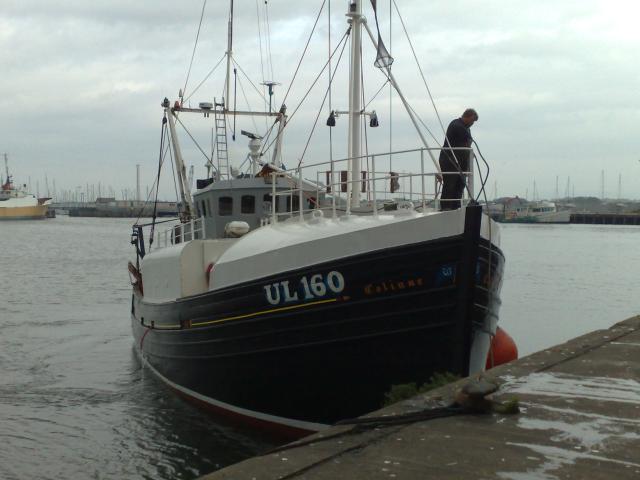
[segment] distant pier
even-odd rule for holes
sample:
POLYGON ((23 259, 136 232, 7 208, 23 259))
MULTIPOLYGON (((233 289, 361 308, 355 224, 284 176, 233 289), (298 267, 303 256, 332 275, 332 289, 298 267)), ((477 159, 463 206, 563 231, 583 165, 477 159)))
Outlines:
POLYGON ((178 217, 178 204, 175 202, 159 202, 156 206, 151 202, 146 202, 115 200, 115 198, 99 198, 94 202, 62 202, 54 204, 54 208, 67 214, 72 217, 91 217, 114 218, 127 218, 152 217, 155 211, 155 216, 164 217, 178 217))
MULTIPOLYGON (((519 400, 520 413, 460 414, 453 416, 370 426, 338 426, 271 452, 207 475, 201 480, 244 479, 471 479, 575 478, 604 479, 640 479, 640 317, 633 317, 608 329, 594 332, 491 370, 485 374, 502 384, 494 397, 495 401, 519 400)), ((388 419, 392 416, 430 410, 450 401, 456 391, 470 379, 463 380, 368 415, 388 419)), ((347 396, 349 392, 335 392, 347 396)))
POLYGON ((625 214, 603 213, 572 213, 570 219, 570 223, 579 224, 595 224, 618 225, 640 225, 640 214, 625 214))

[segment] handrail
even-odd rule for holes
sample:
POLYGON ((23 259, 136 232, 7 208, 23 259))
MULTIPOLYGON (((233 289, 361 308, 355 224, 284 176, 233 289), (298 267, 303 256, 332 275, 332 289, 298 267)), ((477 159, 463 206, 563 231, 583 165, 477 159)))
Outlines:
MULTIPOLYGON (((167 229, 155 231, 153 241, 148 246, 150 252, 152 247, 155 249, 159 249, 178 244, 198 239, 206 239, 206 233, 204 217, 199 217, 184 223, 178 223, 167 229)), ((134 225, 134 229, 142 230, 143 228, 152 226, 155 223, 149 223, 145 224, 138 224, 134 225)), ((176 218, 155 222, 156 226, 158 224, 180 221, 176 218)))
MULTIPOLYGON (((272 184, 272 209, 269 221, 263 224, 276 224, 279 217, 285 216, 291 218, 297 215, 302 222, 305 214, 315 210, 331 210, 331 217, 335 218, 340 209, 336 206, 344 201, 346 213, 351 213, 351 206, 348 200, 349 192, 367 193, 365 203, 375 206, 379 203, 378 193, 386 197, 393 194, 412 201, 417 200, 423 211, 427 208, 427 199, 434 199, 435 207, 439 208, 438 191, 438 184, 444 176, 463 175, 467 178, 467 187, 469 198, 473 198, 474 150, 470 147, 424 147, 396 151, 362 155, 358 158, 367 160, 368 169, 366 175, 349 175, 346 180, 342 180, 341 170, 335 169, 338 163, 351 161, 349 157, 336 160, 319 162, 271 172, 272 184), (471 152, 468 171, 441 172, 425 171, 425 151, 467 151, 471 152), (382 156, 410 154, 419 152, 419 173, 402 171, 384 173, 376 172, 376 159, 382 156), (331 194, 331 204, 317 204, 312 208, 305 208, 305 198, 313 197, 313 190, 315 190, 315 199, 319 203, 321 194, 331 194), (289 207, 286 212, 279 212, 277 208, 277 197, 289 197, 289 207), (286 177, 291 181, 291 187, 284 190, 276 190, 277 177, 286 177), (315 169, 316 181, 309 180, 305 190, 303 170, 315 169), (322 172, 318 167, 331 166, 330 170, 323 171, 327 176, 327 183, 321 182, 319 177, 322 172), (389 189, 380 190, 376 184, 381 181, 390 183, 389 189), (433 183, 433 191, 427 189, 427 178, 433 183), (294 208, 293 198, 298 196, 298 205, 294 208), (404 183, 408 180, 408 192, 406 186, 400 187, 400 182, 404 183), (413 184, 417 177, 418 185, 413 184)), ((379 208, 372 208, 373 216, 377 217, 379 208)), ((429 200, 429 204, 434 202, 429 200)))

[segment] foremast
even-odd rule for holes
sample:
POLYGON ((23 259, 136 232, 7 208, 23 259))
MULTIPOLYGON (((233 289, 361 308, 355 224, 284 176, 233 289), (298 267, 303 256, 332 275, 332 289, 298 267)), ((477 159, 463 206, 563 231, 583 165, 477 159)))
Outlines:
POLYGON ((349 79, 349 113, 348 146, 349 167, 347 191, 347 196, 350 200, 347 208, 349 213, 351 208, 360 206, 360 168, 361 146, 360 130, 362 111, 361 97, 362 93, 362 64, 361 60, 362 28, 363 17, 362 12, 362 0, 350 0, 347 16, 351 25, 351 40, 350 61, 351 65, 349 79))
POLYGON ((169 130, 175 161, 181 200, 180 219, 183 222, 187 222, 194 218, 194 212, 190 189, 188 185, 185 165, 183 159, 175 126, 175 113, 174 109, 170 107, 170 103, 168 99, 164 100, 163 105, 165 113, 165 117, 169 126, 169 130))

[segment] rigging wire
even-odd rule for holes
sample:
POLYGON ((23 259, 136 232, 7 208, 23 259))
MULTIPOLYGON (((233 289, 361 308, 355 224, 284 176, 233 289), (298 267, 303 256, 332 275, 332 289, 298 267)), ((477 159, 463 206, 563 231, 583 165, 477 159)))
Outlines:
POLYGON ((204 0, 203 3, 200 19, 195 40, 191 58, 187 74, 184 85, 183 91, 183 95, 185 94, 193 63, 198 42, 200 33, 207 0, 204 0))
POLYGON ((274 74, 272 57, 271 42, 270 25, 268 11, 268 0, 264 0, 265 9, 264 7, 266 23, 267 44, 268 52, 268 62, 270 70, 271 76, 270 80, 274 81, 274 74))
POLYGON ((263 94, 253 82, 251 79, 233 57, 232 59, 233 64, 240 70, 240 71, 250 83, 254 89, 258 94, 265 102, 265 111, 267 111, 266 104, 267 104, 267 100, 266 98, 263 94))
MULTIPOLYGON (((415 61, 418 67, 420 74, 422 80, 427 92, 435 113, 439 124, 444 135, 446 145, 452 148, 448 138, 438 110, 427 82, 423 70, 419 61, 412 42, 407 30, 405 23, 395 0, 391 0, 394 6, 413 55, 415 61)), ((461 167, 456 156, 455 151, 451 150, 451 153, 455 160, 455 166, 460 175, 466 190, 471 198, 473 198, 467 183, 464 178, 461 167)), ((435 140, 434 136, 418 116, 419 121, 425 126, 435 140)), ((414 111, 412 107, 410 107, 413 112, 414 111)), ((484 183, 482 187, 484 190, 484 183)))
MULTIPOLYGON (((423 70, 419 61, 412 42, 407 30, 405 23, 395 0, 391 0, 400 20, 404 32, 410 47, 413 56, 419 71, 422 80, 427 92, 437 118, 439 124, 444 135, 446 145, 452 148, 446 135, 446 131, 443 124, 432 94, 425 77, 423 70)), ((455 153, 452 149, 451 152, 456 162, 455 166, 459 173, 462 179, 469 196, 472 197, 471 193, 463 174, 455 153)), ((435 137, 418 116, 419 121, 426 127, 431 136, 435 139, 435 137)), ((415 112, 414 108, 410 107, 413 112, 415 112)), ((437 138, 435 141, 438 143, 437 138)))
MULTIPOLYGON (((265 81, 264 66, 263 47, 262 42, 262 35, 261 20, 258 0, 256 0, 256 11, 258 30, 258 35, 260 55, 261 71, 261 78, 263 86, 262 90, 263 94, 264 106, 264 111, 267 111, 267 107, 268 103, 266 97, 266 85, 264 85, 265 81)), ((268 127, 268 121, 266 116, 265 119, 265 129, 269 128, 268 127)))
MULTIPOLYGON (((393 152, 393 107, 393 86, 388 77, 387 80, 389 83, 389 153, 389 172, 393 172, 393 156, 391 152, 393 152)), ((392 56, 392 0, 389 0, 389 47, 388 51, 390 56, 392 56)), ((386 192, 386 185, 385 187, 385 194, 386 192)))
POLYGON ((388 83, 390 83, 388 76, 387 79, 385 81, 378 90, 368 102, 367 101, 363 108, 364 109, 366 109, 375 98, 377 97, 387 84, 388 83))
MULTIPOLYGON (((289 118, 288 122, 285 125, 278 133, 275 139, 265 148, 261 152, 267 151, 275 142, 289 124, 296 113, 301 107, 306 99, 317 83, 327 66, 329 62, 336 52, 341 45, 349 35, 351 31, 351 27, 348 27, 340 41, 334 50, 328 61, 324 64, 321 70, 314 80, 309 88, 289 118)), ((273 128, 272 124, 271 131, 273 128)))
POLYGON ((233 119, 232 140, 235 141, 236 139, 236 120, 237 114, 236 116, 237 108, 237 80, 238 82, 237 68, 234 68, 233 72, 234 74, 234 99, 233 97, 234 104, 233 108, 234 110, 233 119))
MULTIPOLYGON (((188 101, 198 90, 215 71, 225 58, 227 54, 223 54, 221 58, 220 59, 210 71, 206 74, 204 78, 190 94, 190 95, 185 98, 184 101, 188 101)), ((183 89, 183 94, 185 93, 183 89)))
MULTIPOLYGON (((361 132, 364 125, 365 152, 366 164, 366 172, 369 173, 370 171, 369 165, 370 157, 369 159, 368 140, 368 135, 366 118, 365 114, 360 116, 361 124, 361 132)), ((365 101, 365 92, 363 67, 362 62, 363 62, 362 53, 362 45, 360 45, 360 67, 361 79, 360 79, 362 88, 361 89, 361 95, 362 105, 365 101)), ((370 187, 367 191, 367 200, 370 200, 370 187)), ((361 173, 357 171, 359 183, 361 180, 361 173)))
MULTIPOLYGON (((155 224, 157 203, 158 191, 157 185, 159 185, 160 176, 160 172, 166 153, 166 147, 164 145, 164 140, 167 135, 166 126, 166 117, 163 117, 163 121, 161 129, 160 144, 158 163, 158 171, 157 178, 155 179, 151 189, 147 195, 147 198, 138 212, 135 224, 137 224, 140 219, 145 208, 154 192, 154 188, 156 188, 156 194, 155 196, 152 225, 155 224)), ((153 237, 151 237, 150 246, 153 242, 153 237)), ((151 231, 153 236, 153 225, 151 231)))
MULTIPOLYGON (((176 197, 176 201, 180 203, 180 196, 178 193, 177 183, 176 179, 176 175, 175 171, 177 168, 174 161, 172 149, 170 147, 169 151, 172 167, 172 173, 174 182, 174 186, 176 197)), ((182 205, 182 209, 184 210, 185 206, 186 205, 182 205)), ((172 143, 170 139, 169 137, 169 143, 172 143)), ((181 217, 182 219, 182 214, 181 217)))
POLYGON ((193 136, 178 116, 175 116, 176 119, 178 123, 185 131, 191 139, 200 152, 201 152, 209 164, 210 163, 214 168, 214 169, 218 170, 218 169, 213 162, 213 157, 209 158, 202 148, 200 146, 196 139, 193 136))
MULTIPOLYGON (((335 165, 333 155, 333 128, 329 127, 329 149, 330 169, 329 188, 326 190, 331 192, 332 206, 332 217, 335 218, 336 214, 336 196, 334 191, 335 173, 335 165)), ((328 35, 327 33, 328 45, 327 54, 331 57, 331 1, 331 0, 328 1, 327 27, 328 35)), ((332 86, 331 63, 331 59, 329 57, 329 70, 328 68, 329 83, 328 87, 329 91, 329 110, 333 112, 332 101, 332 86)))
MULTIPOLYGON (((318 122, 319 117, 322 112, 325 103, 329 94, 331 86, 332 81, 336 74, 343 54, 346 46, 348 42, 344 42, 341 52, 337 60, 333 73, 329 70, 330 77, 329 86, 326 91, 324 96, 320 107, 317 114, 313 125, 306 142, 305 147, 298 163, 298 167, 300 167, 305 155, 318 122)), ((330 129, 331 132, 331 126, 330 129)))
POLYGON ((420 63, 418 59, 412 42, 407 30, 402 16, 395 0, 390 0, 392 1, 399 18, 406 37, 413 55, 415 61, 417 65, 424 85, 427 91, 430 100, 434 109, 437 118, 443 133, 446 137, 446 130, 445 130, 440 116, 434 100, 430 89, 427 82, 420 63))
MULTIPOLYGON (((249 102, 245 91, 240 77, 238 77, 238 84, 240 87, 241 92, 245 101, 248 110, 251 111, 251 106, 249 102)), ((255 119, 253 115, 250 116, 250 117, 254 127, 254 131, 257 132, 258 128, 255 119)))
POLYGON ((322 4, 319 10, 315 20, 314 24, 307 40, 301 56, 297 65, 290 83, 282 101, 283 105, 287 99, 292 87, 298 73, 303 60, 306 54, 309 44, 314 33, 320 17, 325 5, 327 0, 323 0, 322 4))

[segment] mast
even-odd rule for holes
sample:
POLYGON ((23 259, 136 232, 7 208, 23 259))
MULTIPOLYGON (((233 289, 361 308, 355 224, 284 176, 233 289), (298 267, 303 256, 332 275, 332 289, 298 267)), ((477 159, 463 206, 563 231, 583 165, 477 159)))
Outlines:
POLYGON ((350 54, 351 64, 349 84, 349 119, 348 142, 348 155, 350 162, 347 190, 347 195, 350 199, 347 210, 349 213, 351 207, 358 207, 360 203, 360 158, 361 154, 360 131, 360 121, 362 113, 361 98, 362 93, 361 60, 362 26, 362 0, 350 0, 348 15, 351 26, 351 50, 350 54))
POLYGON ((346 212, 352 210, 348 207, 360 207, 360 201, 360 160, 361 151, 360 140, 360 117, 362 113, 362 105, 361 101, 362 91, 362 0, 350 0, 348 16, 351 24, 351 69, 349 74, 349 170, 347 188, 347 198, 350 198, 346 212))
POLYGON ((7 153, 3 153, 4 157, 6 176, 6 182, 9 183, 9 176, 8 161, 8 157, 7 153))
POLYGON ((227 59, 226 73, 225 88, 225 96, 223 97, 223 101, 225 104, 225 110, 228 110, 230 103, 230 77, 231 73, 232 53, 233 31, 233 17, 234 1, 230 0, 230 13, 228 23, 228 45, 226 53, 227 59))

